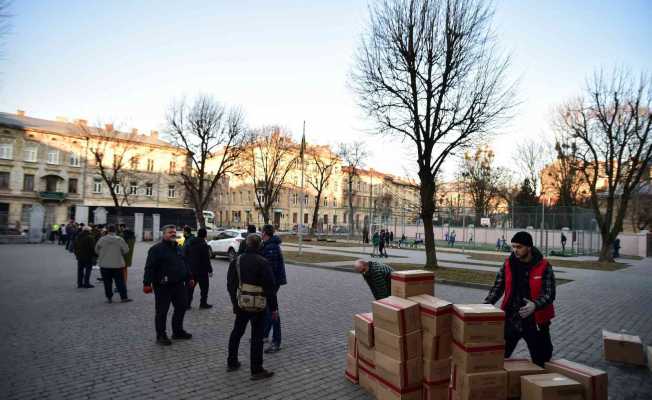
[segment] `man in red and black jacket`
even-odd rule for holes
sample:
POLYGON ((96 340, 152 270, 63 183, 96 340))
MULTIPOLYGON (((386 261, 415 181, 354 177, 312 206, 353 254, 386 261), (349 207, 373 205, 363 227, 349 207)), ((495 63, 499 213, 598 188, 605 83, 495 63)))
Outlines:
POLYGON ((498 272, 494 285, 485 299, 485 303, 495 304, 503 296, 501 307, 505 312, 505 358, 509 358, 522 337, 526 342, 533 362, 540 366, 551 359, 553 350, 550 334, 550 323, 555 314, 553 303, 555 298, 555 280, 552 267, 538 249, 534 247, 531 235, 523 231, 517 233, 511 240, 512 252, 498 272))

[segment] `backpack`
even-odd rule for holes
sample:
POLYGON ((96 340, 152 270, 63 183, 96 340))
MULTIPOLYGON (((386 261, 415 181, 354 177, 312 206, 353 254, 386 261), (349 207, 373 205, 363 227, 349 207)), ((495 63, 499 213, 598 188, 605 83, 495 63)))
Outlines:
POLYGON ((261 312, 265 310, 267 306, 267 300, 262 287, 248 284, 243 284, 241 280, 240 261, 241 256, 238 256, 236 260, 236 267, 238 278, 238 285, 239 285, 236 297, 237 299, 238 307, 244 311, 249 312, 261 312))

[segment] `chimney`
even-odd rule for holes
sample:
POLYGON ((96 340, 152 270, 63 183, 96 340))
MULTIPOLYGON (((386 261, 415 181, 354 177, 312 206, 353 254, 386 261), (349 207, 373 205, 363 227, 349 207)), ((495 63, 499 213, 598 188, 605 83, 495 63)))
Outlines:
POLYGON ((75 122, 76 123, 81 126, 85 126, 84 127, 87 125, 87 120, 83 119, 76 119, 75 122))
POLYGON ((67 123, 68 121, 67 117, 63 116, 57 116, 56 119, 56 121, 60 122, 67 123))
POLYGON ((156 141, 160 138, 159 137, 158 131, 154 130, 152 130, 150 134, 152 140, 156 141))
POLYGON ((105 124, 105 131, 110 132, 114 131, 113 130, 113 125, 114 124, 109 123, 105 124))
POLYGON ((18 109, 17 111, 16 109, 16 112, 17 116, 21 117, 25 117, 25 111, 23 110, 18 109))

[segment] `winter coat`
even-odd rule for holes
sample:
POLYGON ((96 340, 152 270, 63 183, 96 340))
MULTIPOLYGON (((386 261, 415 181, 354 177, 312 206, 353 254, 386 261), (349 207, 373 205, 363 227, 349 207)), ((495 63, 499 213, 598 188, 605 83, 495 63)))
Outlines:
POLYGON ((279 286, 287 284, 284 260, 280 246, 282 241, 276 234, 269 239, 263 242, 261 252, 262 256, 266 258, 271 265, 275 280, 276 285, 279 286))
POLYGON ((113 234, 109 234, 104 236, 98 240, 95 246, 95 251, 98 256, 98 264, 100 268, 108 268, 115 269, 124 268, 125 266, 124 256, 128 253, 129 248, 126 242, 120 237, 113 234))
POLYGON ((208 245, 203 238, 194 237, 184 244, 183 251, 185 261, 193 275, 205 275, 213 272, 213 271, 210 259, 210 250, 208 245))
POLYGON ((78 261, 85 263, 92 263, 95 256, 95 241, 88 231, 82 231, 79 235, 75 241, 74 246, 74 252, 78 261))

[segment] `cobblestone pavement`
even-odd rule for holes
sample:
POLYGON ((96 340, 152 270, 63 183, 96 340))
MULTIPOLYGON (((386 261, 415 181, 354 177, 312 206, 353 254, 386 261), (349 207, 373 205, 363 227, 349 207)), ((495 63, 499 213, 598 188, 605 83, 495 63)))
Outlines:
MULTIPOLYGON (((154 343, 153 297, 141 292, 142 266, 148 244, 138 244, 129 277, 130 296, 136 301, 125 304, 105 304, 100 285, 93 289, 76 289, 76 267, 72 256, 56 245, 0 245, 0 399, 148 399, 369 399, 367 395, 343 378, 346 331, 351 328, 353 313, 370 311, 371 296, 364 282, 354 274, 307 267, 287 266, 289 284, 281 289, 279 297, 284 336, 282 352, 265 357, 265 366, 277 373, 270 381, 255 383, 248 381, 248 340, 243 339, 240 356, 244 367, 240 372, 225 373, 225 350, 233 318, 225 289, 226 262, 216 260, 209 301, 216 306, 210 310, 198 310, 196 306, 186 315, 186 328, 194 338, 163 349, 154 343)), ((648 311, 652 300, 652 266, 649 259, 634 267, 561 286, 558 292, 558 317, 552 326, 556 357, 564 357, 608 370, 611 399, 649 399, 652 392, 652 372, 646 369, 614 365, 602 360, 600 330, 604 328, 615 330, 625 329, 641 335, 647 343, 652 342, 652 314, 648 311)), ((486 293, 480 290, 438 285, 436 295, 454 302, 480 302, 486 293)), ((525 351, 522 344, 517 352, 525 351)))

